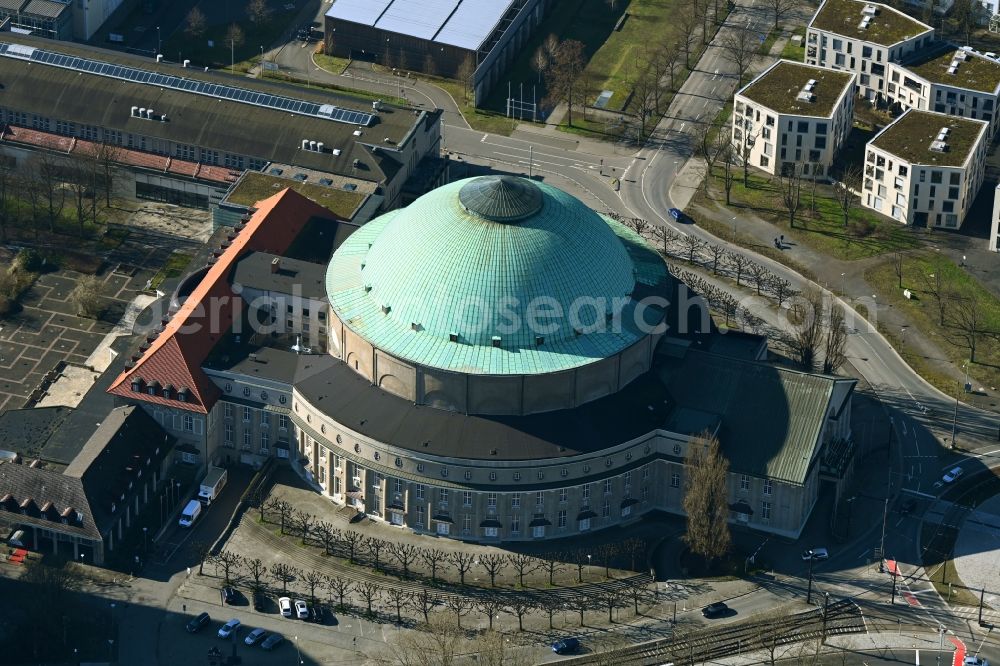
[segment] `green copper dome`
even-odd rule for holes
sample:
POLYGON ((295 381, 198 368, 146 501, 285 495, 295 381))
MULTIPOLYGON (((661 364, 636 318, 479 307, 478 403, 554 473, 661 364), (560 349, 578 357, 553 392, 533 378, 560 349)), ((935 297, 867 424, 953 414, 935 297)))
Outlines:
POLYGON ((595 213, 575 198, 551 186, 521 178, 489 176, 454 182, 424 195, 404 209, 382 215, 356 231, 335 253, 328 271, 328 293, 335 313, 344 324, 382 350, 419 364, 468 373, 531 374, 575 367, 617 353, 645 335, 634 324, 632 296, 638 283, 661 284, 667 269, 633 232, 595 213), (608 322, 609 314, 626 306, 619 327, 608 322))

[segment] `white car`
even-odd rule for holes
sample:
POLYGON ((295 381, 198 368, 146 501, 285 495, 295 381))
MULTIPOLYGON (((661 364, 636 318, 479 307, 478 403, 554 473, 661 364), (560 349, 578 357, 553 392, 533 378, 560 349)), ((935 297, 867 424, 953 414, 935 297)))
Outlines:
POLYGON ((304 600, 296 599, 294 603, 296 615, 298 619, 308 619, 309 613, 307 604, 304 600))
POLYGON ((221 638, 229 638, 233 633, 237 631, 241 624, 240 620, 234 617, 224 624, 218 631, 218 636, 221 638))
POLYGON ((963 662, 963 666, 989 666, 989 662, 981 657, 975 656, 966 656, 963 662))
POLYGON ((288 618, 292 617, 292 608, 291 599, 288 597, 282 597, 278 599, 278 603, 281 615, 288 618))
POLYGON ((942 479, 944 483, 952 483, 958 479, 963 475, 964 471, 961 467, 955 467, 950 470, 944 475, 942 479))

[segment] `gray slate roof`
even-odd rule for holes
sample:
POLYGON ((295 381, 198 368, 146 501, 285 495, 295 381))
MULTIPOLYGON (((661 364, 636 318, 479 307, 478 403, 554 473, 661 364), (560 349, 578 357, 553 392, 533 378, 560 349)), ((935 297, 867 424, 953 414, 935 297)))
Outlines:
POLYGON ((325 281, 326 265, 309 262, 262 252, 254 252, 238 260, 231 279, 234 282, 255 289, 291 295, 297 287, 302 297, 325 301, 326 295, 325 281), (280 266, 276 273, 271 271, 272 260, 279 258, 280 266))
MULTIPOLYGON (((127 132, 280 162, 377 181, 391 178, 401 167, 384 141, 386 137, 398 144, 419 122, 432 122, 427 114, 436 117, 436 110, 416 115, 410 110, 383 105, 375 125, 363 129, 360 137, 353 136, 354 125, 144 84, 0 56, 0 77, 4 82, 3 106, 13 110, 45 114, 53 118, 127 132), (155 109, 156 114, 166 114, 169 120, 164 122, 131 117, 131 106, 155 109), (340 156, 301 150, 302 138, 323 142, 328 150, 342 149, 340 156), (359 141, 379 147, 377 153, 359 141), (352 168, 354 159, 361 161, 357 169, 352 168)), ((61 53, 261 92, 370 112, 372 107, 365 100, 214 71, 205 72, 69 42, 54 42, 31 36, 5 33, 2 40, 61 53)))
POLYGON ((836 384, 853 380, 806 373, 757 362, 750 362, 691 350, 684 358, 667 360, 659 371, 667 385, 671 397, 680 408, 715 414, 719 417, 719 441, 733 471, 795 483, 803 483, 819 449, 819 437, 827 417, 836 384))

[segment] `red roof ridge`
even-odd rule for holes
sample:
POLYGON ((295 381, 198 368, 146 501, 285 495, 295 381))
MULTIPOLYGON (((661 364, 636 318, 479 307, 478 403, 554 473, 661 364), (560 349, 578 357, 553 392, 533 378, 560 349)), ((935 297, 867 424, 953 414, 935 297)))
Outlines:
POLYGON ((218 387, 201 371, 201 365, 217 342, 231 327, 234 313, 242 307, 242 300, 230 290, 228 278, 237 260, 247 251, 266 251, 279 254, 286 251, 307 222, 314 217, 329 217, 329 211, 287 187, 269 198, 257 202, 255 211, 243 229, 239 231, 199 283, 134 366, 123 371, 107 391, 116 395, 203 413, 211 409, 220 394, 218 387), (182 402, 171 397, 163 397, 158 390, 151 395, 142 388, 139 393, 132 390, 133 378, 143 382, 159 382, 160 387, 170 384, 177 389, 186 388, 190 391, 188 400, 182 402), (279 218, 268 224, 272 215, 279 218))

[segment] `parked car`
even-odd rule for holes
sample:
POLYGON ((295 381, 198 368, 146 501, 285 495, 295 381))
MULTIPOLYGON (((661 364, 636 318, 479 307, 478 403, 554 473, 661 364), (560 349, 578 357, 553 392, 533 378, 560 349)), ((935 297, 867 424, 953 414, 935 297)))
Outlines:
POLYGON ((562 655, 576 652, 580 647, 580 641, 574 637, 569 637, 556 641, 550 646, 554 653, 562 655))
POLYGON ((729 607, 723 602, 715 602, 703 608, 702 611, 703 616, 707 618, 713 618, 721 616, 729 612, 729 607))
POLYGON ((280 611, 281 615, 288 618, 292 617, 292 610, 291 599, 288 597, 281 597, 278 601, 280 611))
POLYGON ((945 483, 952 483, 959 479, 964 473, 964 470, 960 467, 954 467, 945 474, 941 480, 945 483))
POLYGON ((260 612, 264 611, 267 605, 267 597, 261 590, 257 589, 253 593, 253 604, 254 610, 260 612))
POLYGON ((218 636, 221 638, 229 638, 233 633, 237 631, 241 624, 240 620, 236 618, 232 618, 223 625, 218 631, 218 636))
POLYGON ((204 612, 191 619, 186 626, 186 630, 190 633, 195 633, 199 631, 211 621, 210 615, 206 612, 204 612))
POLYGON ((975 656, 966 656, 963 662, 963 666, 989 666, 989 662, 981 657, 975 656))
POLYGON ((246 645, 253 645, 260 641, 266 635, 266 631, 260 628, 256 628, 251 630, 245 638, 244 641, 246 645))
POLYGON ((225 605, 231 605, 237 601, 239 597, 237 592, 235 588, 231 586, 225 586, 222 590, 222 594, 225 605))
POLYGON ((296 599, 294 603, 296 617, 299 619, 309 619, 309 609, 307 604, 304 600, 296 599))
POLYGON ((272 633, 266 637, 260 645, 263 650, 269 651, 273 649, 277 646, 284 640, 282 635, 278 633, 272 633))
POLYGON ((325 609, 321 606, 316 605, 309 609, 309 621, 316 623, 323 623, 325 616, 325 609))
POLYGON ((828 559, 829 555, 827 548, 820 547, 807 550, 802 552, 802 560, 807 561, 811 560, 816 561, 820 561, 828 559))

